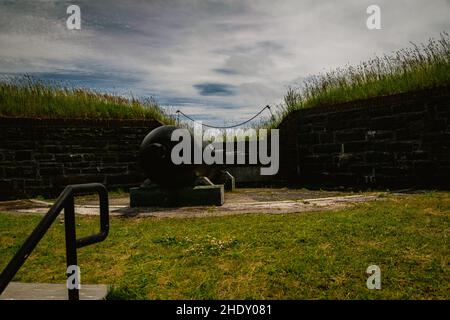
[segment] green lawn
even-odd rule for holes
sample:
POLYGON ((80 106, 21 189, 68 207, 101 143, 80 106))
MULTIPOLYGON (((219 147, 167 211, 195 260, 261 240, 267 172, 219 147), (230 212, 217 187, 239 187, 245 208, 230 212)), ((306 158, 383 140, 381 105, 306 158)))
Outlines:
MULTIPOLYGON (((109 298, 142 299, 394 299, 449 299, 449 236, 450 193, 441 192, 397 197, 389 196, 378 202, 361 204, 349 209, 332 212, 319 212, 279 215, 247 215, 196 219, 112 218, 110 235, 103 243, 79 249, 79 258, 82 283, 108 283, 114 286, 109 298), (366 268, 373 264, 381 266, 382 290, 366 289, 366 268)), ((64 226, 58 219, 51 229, 16 276, 15 281, 64 283, 65 279, 64 226)), ((0 268, 4 268, 7 262, 39 220, 38 216, 0 213, 0 268)), ((94 232, 99 224, 95 217, 78 217, 79 236, 94 232)))

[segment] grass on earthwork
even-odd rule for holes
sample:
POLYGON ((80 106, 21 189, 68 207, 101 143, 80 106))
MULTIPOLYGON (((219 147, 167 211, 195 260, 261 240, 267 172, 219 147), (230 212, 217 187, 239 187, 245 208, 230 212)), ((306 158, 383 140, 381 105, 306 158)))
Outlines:
POLYGON ((149 119, 158 120, 165 124, 175 124, 175 118, 163 110, 153 98, 127 98, 116 94, 99 92, 88 88, 77 88, 54 81, 44 81, 26 75, 18 77, 3 77, 0 81, 0 117, 52 118, 75 119, 134 119, 138 120, 149 119))
MULTIPOLYGON (((450 299, 449 261, 450 193, 431 192, 424 194, 393 197, 388 195, 379 201, 359 204, 347 209, 331 212, 315 212, 279 215, 252 214, 235 216, 187 219, 112 218, 110 235, 104 242, 80 249, 79 256, 82 283, 102 283, 114 285, 108 299, 450 299), (370 290, 366 288, 367 267, 375 264, 381 268, 381 290, 370 290)), ((65 283, 64 224, 57 220, 16 276, 14 281, 65 283)), ((0 270, 4 267, 39 220, 39 216, 0 213, 0 270)), ((78 237, 95 232, 98 227, 98 217, 77 217, 78 237)))
POLYGON ((357 65, 349 65, 317 75, 309 76, 297 87, 290 87, 284 97, 284 102, 278 105, 273 118, 267 121, 263 121, 257 126, 266 127, 277 127, 288 113, 298 109, 341 103, 423 89, 450 85, 450 35, 446 32, 442 32, 439 39, 430 38, 427 43, 418 45, 413 43, 409 47, 382 56, 378 56, 368 61, 362 62, 357 65))

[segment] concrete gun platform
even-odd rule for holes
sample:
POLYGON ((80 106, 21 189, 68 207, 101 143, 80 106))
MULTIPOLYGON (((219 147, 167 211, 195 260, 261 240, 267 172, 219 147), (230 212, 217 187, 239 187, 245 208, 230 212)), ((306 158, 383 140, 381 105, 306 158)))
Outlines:
MULTIPOLYGON (((281 214, 325 210, 334 210, 357 203, 378 200, 382 199, 381 193, 371 192, 361 193, 326 191, 317 191, 302 189, 276 188, 248 188, 244 189, 238 189, 234 192, 225 193, 225 203, 221 206, 162 207, 130 208, 129 203, 129 198, 127 194, 116 196, 111 196, 109 200, 110 215, 122 217, 142 217, 175 218, 208 217, 251 213, 272 214, 281 214)), ((0 202, 0 211, 4 212, 45 214, 53 203, 49 201, 31 200, 21 200, 0 202)), ((80 215, 99 215, 98 200, 93 196, 84 196, 75 199, 75 212, 80 215)))

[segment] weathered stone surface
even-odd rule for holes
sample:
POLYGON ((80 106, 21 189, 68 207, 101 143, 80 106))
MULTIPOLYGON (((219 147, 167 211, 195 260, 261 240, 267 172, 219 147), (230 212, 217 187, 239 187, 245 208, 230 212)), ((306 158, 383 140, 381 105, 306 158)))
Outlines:
POLYGON ((450 87, 443 87, 334 105, 298 110, 290 114, 280 125, 280 166, 279 179, 286 180, 295 185, 363 187, 402 187, 417 187, 450 188, 450 175, 448 161, 450 157, 450 87))
POLYGON ((103 120, 23 119, 0 118, 0 199, 8 199, 40 195, 49 196, 57 196, 67 184, 74 183, 101 182, 114 187, 129 187, 133 185, 139 185, 142 181, 137 160, 138 147, 147 133, 161 124, 152 120, 141 121, 123 120, 103 120))

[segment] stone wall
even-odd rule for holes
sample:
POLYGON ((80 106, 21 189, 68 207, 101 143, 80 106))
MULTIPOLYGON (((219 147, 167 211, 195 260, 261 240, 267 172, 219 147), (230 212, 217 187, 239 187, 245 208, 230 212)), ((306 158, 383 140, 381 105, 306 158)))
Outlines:
MULTIPOLYGON (((328 187, 342 186, 354 188, 450 188, 450 86, 364 100, 349 103, 299 110, 291 113, 280 125, 280 173, 269 182, 264 179, 263 185, 285 180, 290 185, 328 187)), ((75 183, 102 182, 109 188, 127 188, 139 185, 144 179, 137 165, 138 147, 147 133, 161 124, 152 120, 141 121, 125 120, 67 120, 0 118, 0 199, 10 199, 40 195, 57 196, 66 185, 75 183)), ((253 180, 254 170, 247 174, 253 180)), ((243 175, 242 172, 232 172, 236 175, 243 175)))
POLYGON ((450 187, 450 86, 358 101, 343 104, 299 110, 291 113, 280 125, 280 160, 281 164, 280 177, 288 180, 291 184, 302 185, 363 187, 388 188, 415 188, 419 187, 446 188, 450 187))
POLYGON ((235 181, 236 187, 266 187, 277 186, 283 183, 277 180, 273 176, 265 175, 260 175, 260 167, 256 166, 241 166, 239 167, 231 167, 226 169, 229 173, 235 177, 235 181))
POLYGON ((126 188, 139 185, 144 179, 137 165, 137 158, 139 145, 147 133, 161 124, 153 120, 81 120, 0 118, 0 199, 10 199, 40 195, 47 196, 57 196, 67 184, 95 182, 103 183, 109 188, 126 188))

